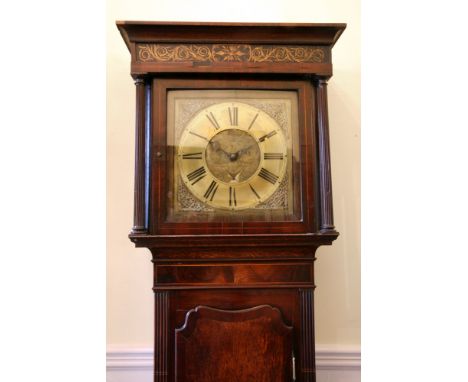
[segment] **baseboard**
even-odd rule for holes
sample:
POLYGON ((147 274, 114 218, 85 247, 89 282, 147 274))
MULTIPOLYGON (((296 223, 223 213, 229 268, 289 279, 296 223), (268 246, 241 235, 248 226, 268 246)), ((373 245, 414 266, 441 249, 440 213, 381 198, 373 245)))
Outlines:
POLYGON ((135 348, 113 347, 107 349, 107 371, 112 370, 153 370, 153 352, 151 348, 135 348))
MULTIPOLYGON (((128 348, 121 346, 108 347, 107 354, 107 382, 152 382, 153 358, 153 351, 149 348, 128 348)), ((356 347, 351 347, 325 346, 316 346, 316 356, 317 382, 360 382, 360 348, 356 347)))
POLYGON ((316 366, 317 370, 360 370, 361 364, 361 358, 360 347, 354 346, 353 347, 349 346, 316 346, 316 366))

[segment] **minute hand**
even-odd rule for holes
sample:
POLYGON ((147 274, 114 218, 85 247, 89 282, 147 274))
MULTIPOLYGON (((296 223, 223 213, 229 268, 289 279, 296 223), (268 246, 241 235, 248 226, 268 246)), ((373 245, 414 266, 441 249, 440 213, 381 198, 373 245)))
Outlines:
POLYGON ((275 130, 273 130, 273 131, 265 135, 260 138, 259 137, 259 142, 261 142, 265 141, 265 139, 269 138, 275 135, 276 133, 277 135, 277 131, 275 130))
POLYGON ((238 154, 239 156, 243 154, 249 150, 255 145, 257 144, 251 144, 253 145, 249 145, 249 146, 242 149, 237 152, 237 156, 238 154))

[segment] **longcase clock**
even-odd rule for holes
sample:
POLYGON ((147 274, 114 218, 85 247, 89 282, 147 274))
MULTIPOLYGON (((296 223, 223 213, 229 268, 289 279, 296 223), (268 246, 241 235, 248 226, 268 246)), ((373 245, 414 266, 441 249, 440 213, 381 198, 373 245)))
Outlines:
POLYGON ((133 22, 121 21, 117 25, 131 54, 131 71, 136 87, 136 124, 134 226, 129 236, 136 246, 149 248, 154 265, 155 321, 154 382, 256 382, 315 381, 314 316, 313 296, 315 252, 319 246, 331 244, 338 236, 333 223, 327 103, 327 82, 332 74, 331 50, 346 24, 252 24, 133 22))

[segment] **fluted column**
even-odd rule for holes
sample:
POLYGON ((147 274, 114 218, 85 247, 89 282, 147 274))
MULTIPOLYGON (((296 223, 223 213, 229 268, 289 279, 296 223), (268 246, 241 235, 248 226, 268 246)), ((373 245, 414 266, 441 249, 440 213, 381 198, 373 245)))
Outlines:
POLYGON ((310 289, 303 289, 299 291, 300 297, 301 326, 300 331, 300 376, 299 380, 302 382, 316 382, 315 351, 314 326, 314 311, 313 288, 310 289))
POLYGON ((146 233, 146 217, 145 212, 146 208, 145 197, 145 143, 146 139, 145 122, 146 113, 145 90, 145 82, 143 78, 136 77, 135 81, 136 91, 136 116, 135 139, 135 167, 134 190, 134 219, 132 233, 146 233))
POLYGON ((319 185, 320 197, 320 232, 326 232, 335 231, 333 216, 332 186, 331 175, 329 136, 328 105, 327 96, 327 83, 326 79, 320 78, 315 81, 316 93, 316 101, 318 136, 319 170, 319 177, 320 181, 319 185))
POLYGON ((168 382, 168 302, 168 292, 164 291, 155 292, 155 336, 154 369, 154 382, 168 382))

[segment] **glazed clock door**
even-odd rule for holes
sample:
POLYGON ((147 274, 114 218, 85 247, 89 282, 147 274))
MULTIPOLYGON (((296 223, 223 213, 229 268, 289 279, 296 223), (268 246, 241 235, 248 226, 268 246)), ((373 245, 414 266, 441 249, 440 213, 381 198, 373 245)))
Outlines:
POLYGON ((263 305, 243 310, 223 310, 200 306, 188 312, 184 326, 176 331, 176 382, 288 382, 293 380, 292 337, 292 327, 286 326, 281 317, 279 310, 268 305, 263 305))
POLYGON ((159 205, 167 208, 160 215, 167 233, 182 223, 184 228, 200 230, 198 223, 209 223, 211 227, 227 233, 228 227, 256 230, 258 226, 272 228, 271 222, 281 227, 285 221, 297 225, 297 229, 304 229, 305 222, 302 204, 301 142, 299 100, 310 87, 303 82, 291 83, 271 81, 267 90, 257 88, 265 85, 257 81, 250 82, 251 89, 235 89, 242 83, 229 81, 224 84, 213 80, 187 82, 172 80, 160 80, 154 83, 156 96, 167 98, 167 107, 154 115, 154 124, 159 135, 155 136, 154 141, 167 143, 167 162, 159 161, 164 168, 155 172, 155 176, 165 171, 164 181, 167 189, 163 196, 154 194, 155 198, 160 197, 159 205), (233 88, 226 88, 226 83, 233 88))

